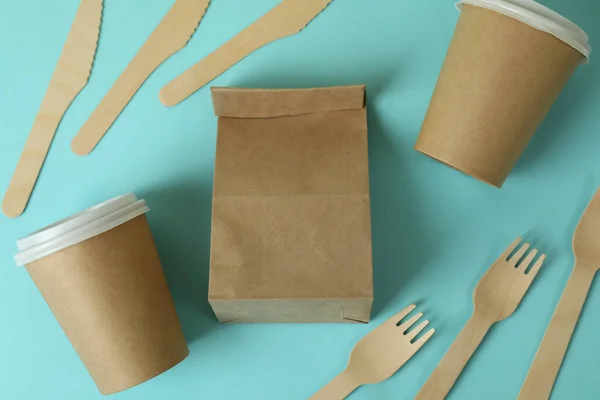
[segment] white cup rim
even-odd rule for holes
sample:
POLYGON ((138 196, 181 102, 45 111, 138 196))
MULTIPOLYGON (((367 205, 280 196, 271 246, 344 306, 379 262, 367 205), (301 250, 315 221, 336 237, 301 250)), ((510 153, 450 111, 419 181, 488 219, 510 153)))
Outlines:
POLYGON ((18 266, 24 266, 48 256, 66 248, 73 246, 116 227, 132 219, 149 211, 149 208, 144 200, 138 200, 134 193, 130 193, 111 199, 66 218, 35 232, 28 236, 17 241, 17 246, 19 253, 15 255, 15 260, 18 266))
POLYGON ((534 28, 550 34, 579 51, 585 57, 584 61, 586 64, 589 60, 591 49, 588 36, 583 29, 571 21, 556 12, 533 0, 461 0, 456 3, 457 9, 461 10, 463 4, 485 8, 505 15, 518 20, 534 28))

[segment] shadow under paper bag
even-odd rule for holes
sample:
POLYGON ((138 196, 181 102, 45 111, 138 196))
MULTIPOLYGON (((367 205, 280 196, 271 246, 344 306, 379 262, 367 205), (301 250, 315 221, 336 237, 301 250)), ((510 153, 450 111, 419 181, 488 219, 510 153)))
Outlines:
MULTIPOLYGON (((466 174, 497 187, 501 187, 550 108, 577 67, 590 54, 585 33, 566 19, 533 1, 524 3, 518 7, 522 15, 489 0, 466 0, 462 2, 462 12, 425 118, 415 149, 466 174), (571 32, 566 40, 575 38, 568 43, 549 33, 520 21, 529 18, 555 21, 561 32, 571 32)), ((513 0, 520 5, 522 0, 513 0)))
POLYGON ((148 209, 144 201, 138 201, 134 194, 130 194, 113 199, 45 228, 18 242, 20 252, 16 257, 18 265, 24 265, 92 377, 102 394, 112 394, 140 384, 166 371, 186 358, 189 352, 145 215, 148 209))

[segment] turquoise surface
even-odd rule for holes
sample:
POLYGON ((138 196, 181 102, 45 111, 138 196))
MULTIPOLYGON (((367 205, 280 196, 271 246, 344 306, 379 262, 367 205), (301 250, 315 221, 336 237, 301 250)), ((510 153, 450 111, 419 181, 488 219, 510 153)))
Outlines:
MULTIPOLYGON (((112 397, 116 400, 193 399, 305 399, 341 371, 354 344, 377 325, 410 303, 417 302, 437 330, 435 337, 388 382, 360 388, 351 399, 413 399, 472 312, 471 293, 486 268, 517 235, 523 235, 548 254, 548 262, 514 316, 493 328, 460 378, 449 398, 498 400, 515 399, 573 266, 570 240, 578 218, 600 182, 600 69, 596 57, 576 72, 502 190, 479 183, 412 150, 458 16, 451 1, 334 1, 305 31, 261 49, 214 81, 214 86, 303 87, 365 83, 368 91, 375 291, 372 325, 218 325, 206 301, 209 253, 211 197, 216 128, 208 86, 177 107, 165 109, 158 100, 159 88, 274 6, 278 0, 214 0, 191 42, 152 75, 95 151, 83 159, 70 152, 70 141, 174 1, 170 0, 107 0, 96 62, 89 83, 65 115, 26 213, 14 221, 0 216, 0 400, 77 400, 102 398, 25 270, 14 266, 15 240, 59 219, 111 197, 133 190, 152 207, 149 218, 191 350, 191 356, 172 370, 143 385, 112 397)), ((0 9, 0 191, 5 191, 34 119, 75 14, 78 0, 1 0, 0 9)), ((600 282, 595 282, 560 373, 552 399, 600 399, 600 282)), ((595 0, 564 1, 548 0, 544 2, 586 28, 593 44, 600 45, 600 4, 595 0)))

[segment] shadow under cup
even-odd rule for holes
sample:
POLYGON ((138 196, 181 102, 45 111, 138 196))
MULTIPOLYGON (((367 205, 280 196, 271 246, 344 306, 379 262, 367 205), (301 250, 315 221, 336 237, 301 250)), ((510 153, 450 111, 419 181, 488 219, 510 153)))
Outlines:
POLYGON ((586 34, 570 21, 539 4, 528 0, 506 0, 502 2, 487 0, 467 0, 460 2, 461 14, 415 147, 418 151, 473 177, 500 188, 577 66, 590 54, 586 34), (558 33, 547 33, 554 30, 558 33))
POLYGON ((144 201, 138 201, 134 194, 128 194, 101 204, 35 233, 17 243, 20 251, 16 257, 18 265, 24 265, 92 377, 102 394, 110 394, 125 390, 157 376, 185 359, 189 352, 146 218, 144 214, 149 210, 144 201))

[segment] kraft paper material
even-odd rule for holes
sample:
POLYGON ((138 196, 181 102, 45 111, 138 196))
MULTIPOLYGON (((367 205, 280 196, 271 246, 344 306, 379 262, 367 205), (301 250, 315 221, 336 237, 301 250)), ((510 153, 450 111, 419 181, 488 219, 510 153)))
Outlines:
POLYGON ((575 49, 553 36, 505 15, 479 7, 464 5, 460 18, 433 95, 415 149, 467 174, 500 188, 576 67, 582 62, 584 56, 575 49))
POLYGON ((189 352, 146 218, 142 215, 102 234, 30 264, 26 268, 103 395, 110 394, 124 390, 148 380, 171 368, 186 358, 189 352))
POLYGON ((215 112, 219 116, 213 201, 209 300, 219 320, 225 322, 369 322, 373 293, 372 262, 366 109, 364 85, 333 88, 268 90, 212 88, 215 112))

